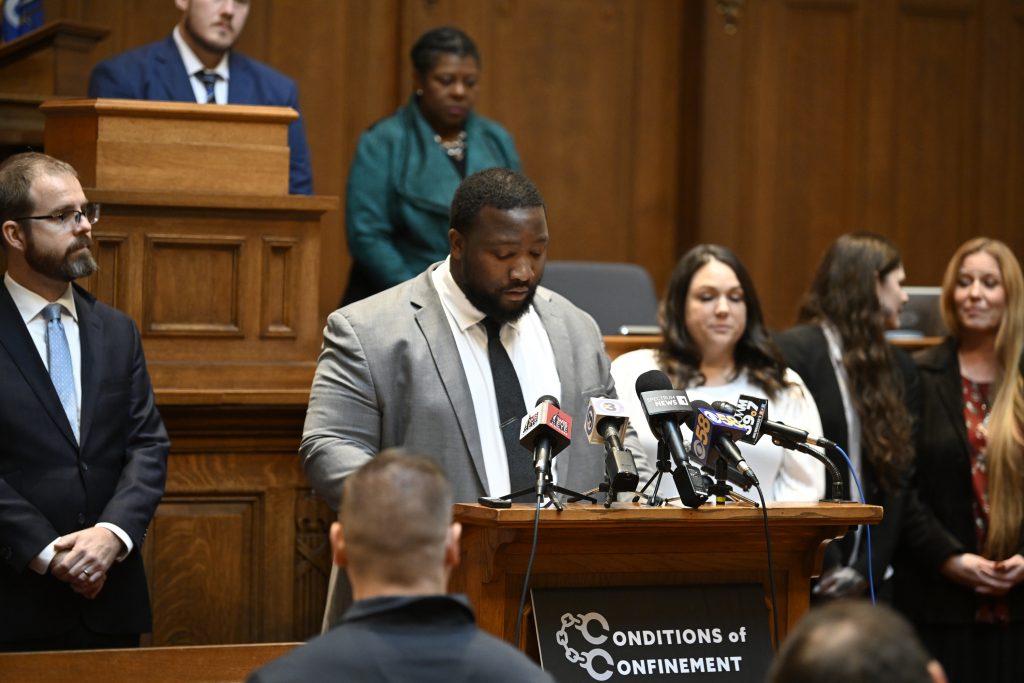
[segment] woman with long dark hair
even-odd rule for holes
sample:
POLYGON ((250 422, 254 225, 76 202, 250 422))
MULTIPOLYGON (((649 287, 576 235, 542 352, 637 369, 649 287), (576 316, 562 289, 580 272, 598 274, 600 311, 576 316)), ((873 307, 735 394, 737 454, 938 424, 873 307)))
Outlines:
MULTIPOLYGON (((907 297, 901 285, 906 277, 899 251, 889 239, 874 233, 851 233, 839 237, 824 254, 800 309, 798 325, 775 336, 787 363, 805 379, 821 414, 824 436, 836 442, 850 457, 867 502, 885 507, 883 522, 871 529, 873 577, 877 586, 885 582, 897 543, 906 499, 906 482, 914 456, 912 433, 919 393, 913 363, 907 354, 887 343, 885 331, 899 327, 899 312, 907 297)), ((823 574, 814 591, 821 597, 845 597, 864 593, 869 575, 866 536, 862 527, 827 547, 823 574)), ((843 475, 844 498, 859 500, 858 491, 850 477, 848 464, 840 455, 829 454, 843 475)), ((891 584, 886 584, 883 596, 891 593, 891 584)))
POLYGON ((925 643, 944 666, 951 681, 1024 681, 1024 499, 1024 367, 1024 281, 1017 258, 1003 242, 979 236, 958 248, 945 272, 941 302, 943 318, 951 334, 942 345, 916 353, 923 398, 913 490, 922 504, 916 514, 908 515, 897 566, 896 603, 916 625, 925 643))
MULTIPOLYGON (((656 460, 657 443, 633 389, 637 377, 652 369, 661 369, 670 379, 674 387, 685 390, 691 400, 736 402, 741 393, 769 399, 768 417, 815 432, 821 427, 817 410, 800 377, 786 367, 765 328, 759 300, 747 270, 732 251, 720 245, 704 244, 692 248, 677 264, 660 307, 659 317, 664 341, 659 349, 643 349, 623 354, 612 363, 612 373, 652 467, 656 460)), ((741 452, 761 483, 766 500, 815 501, 822 497, 825 481, 823 465, 807 455, 793 453, 762 439, 755 445, 741 445, 741 452)), ((678 495, 670 480, 665 478, 658 493, 669 496, 678 495)))

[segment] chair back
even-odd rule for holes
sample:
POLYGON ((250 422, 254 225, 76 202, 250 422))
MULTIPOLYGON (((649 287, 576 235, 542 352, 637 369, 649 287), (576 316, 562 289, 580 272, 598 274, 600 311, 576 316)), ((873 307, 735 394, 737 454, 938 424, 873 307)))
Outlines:
POLYGON ((547 262, 541 284, 564 296, 593 317, 599 325, 602 335, 641 334, 659 334, 657 318, 658 300, 651 275, 641 266, 630 263, 555 260, 547 262))

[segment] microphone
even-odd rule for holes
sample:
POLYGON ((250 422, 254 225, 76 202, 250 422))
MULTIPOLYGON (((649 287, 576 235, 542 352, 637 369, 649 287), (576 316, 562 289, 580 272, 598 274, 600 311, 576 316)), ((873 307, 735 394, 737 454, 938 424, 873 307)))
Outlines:
POLYGON ((768 421, 768 399, 744 395, 740 395, 737 406, 732 406, 724 402, 716 402, 713 407, 720 405, 729 406, 745 428, 745 435, 741 438, 744 442, 754 444, 766 433, 779 446, 792 448, 799 444, 806 444, 829 448, 835 448, 835 442, 820 436, 810 436, 808 432, 779 422, 768 421))
POLYGON ((740 472, 751 484, 759 485, 756 475, 747 463, 734 442, 744 436, 746 431, 742 423, 731 415, 714 410, 712 406, 703 401, 694 401, 692 405, 695 412, 687 423, 693 431, 692 450, 696 458, 702 461, 705 467, 711 467, 718 456, 724 458, 725 462, 740 472))
POLYGON ((810 436, 808 432, 779 422, 772 422, 767 419, 768 411, 768 399, 746 395, 740 395, 737 406, 724 402, 716 402, 713 406, 721 406, 725 412, 732 412, 745 427, 745 435, 740 439, 747 443, 755 443, 765 434, 769 435, 777 446, 808 454, 824 464, 831 478, 832 486, 832 500, 842 500, 843 484, 842 476, 836 462, 807 446, 819 446, 827 451, 837 449, 836 443, 824 437, 810 436))
POLYGON ((681 500, 686 507, 696 508, 703 504, 709 496, 706 483, 700 469, 690 463, 678 425, 693 413, 685 391, 674 390, 668 377, 659 370, 651 370, 637 377, 635 388, 651 430, 666 447, 676 465, 673 476, 681 500))
POLYGON ((605 468, 610 487, 609 496, 616 492, 635 491, 639 483, 639 479, 633 454, 621 445, 629 419, 624 406, 620 401, 608 398, 591 398, 585 421, 585 430, 589 443, 605 445, 605 468))
POLYGON ((545 484, 550 474, 550 461, 570 443, 572 417, 560 410, 559 402, 554 396, 546 395, 539 398, 534 409, 522 418, 519 441, 521 445, 534 452, 534 466, 537 477, 537 497, 542 496, 545 484))

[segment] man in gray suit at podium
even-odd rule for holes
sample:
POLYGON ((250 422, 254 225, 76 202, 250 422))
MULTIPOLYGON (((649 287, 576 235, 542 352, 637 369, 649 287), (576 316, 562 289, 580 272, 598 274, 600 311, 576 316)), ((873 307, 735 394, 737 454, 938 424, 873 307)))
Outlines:
MULTIPOLYGON (((535 483, 532 454, 517 443, 520 420, 542 395, 557 397, 563 410, 582 426, 590 398, 617 396, 600 332, 593 318, 559 295, 538 285, 543 273, 549 239, 544 202, 535 186, 518 172, 494 168, 469 176, 456 192, 451 206, 450 256, 413 279, 334 312, 329 318, 312 390, 300 449, 306 476, 320 495, 336 506, 344 478, 383 449, 400 446, 432 457, 449 479, 458 503, 507 494, 535 483)), ((605 478, 602 448, 587 443, 579 426, 571 444, 555 459, 552 470, 557 484, 581 492, 595 487, 605 478)), ((638 453, 640 448, 630 427, 625 445, 638 453)))

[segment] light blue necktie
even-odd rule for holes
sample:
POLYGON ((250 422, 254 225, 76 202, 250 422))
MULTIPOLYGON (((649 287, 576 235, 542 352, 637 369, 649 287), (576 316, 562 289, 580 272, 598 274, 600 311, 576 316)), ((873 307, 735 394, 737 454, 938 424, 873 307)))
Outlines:
POLYGON ((79 438, 78 408, 71 354, 64 327, 60 320, 62 305, 53 302, 45 307, 42 314, 47 323, 46 341, 50 376, 72 428, 77 442, 79 438))
POLYGON ((196 74, 205 86, 207 98, 206 103, 216 103, 215 90, 215 85, 221 76, 215 72, 203 70, 196 74))

